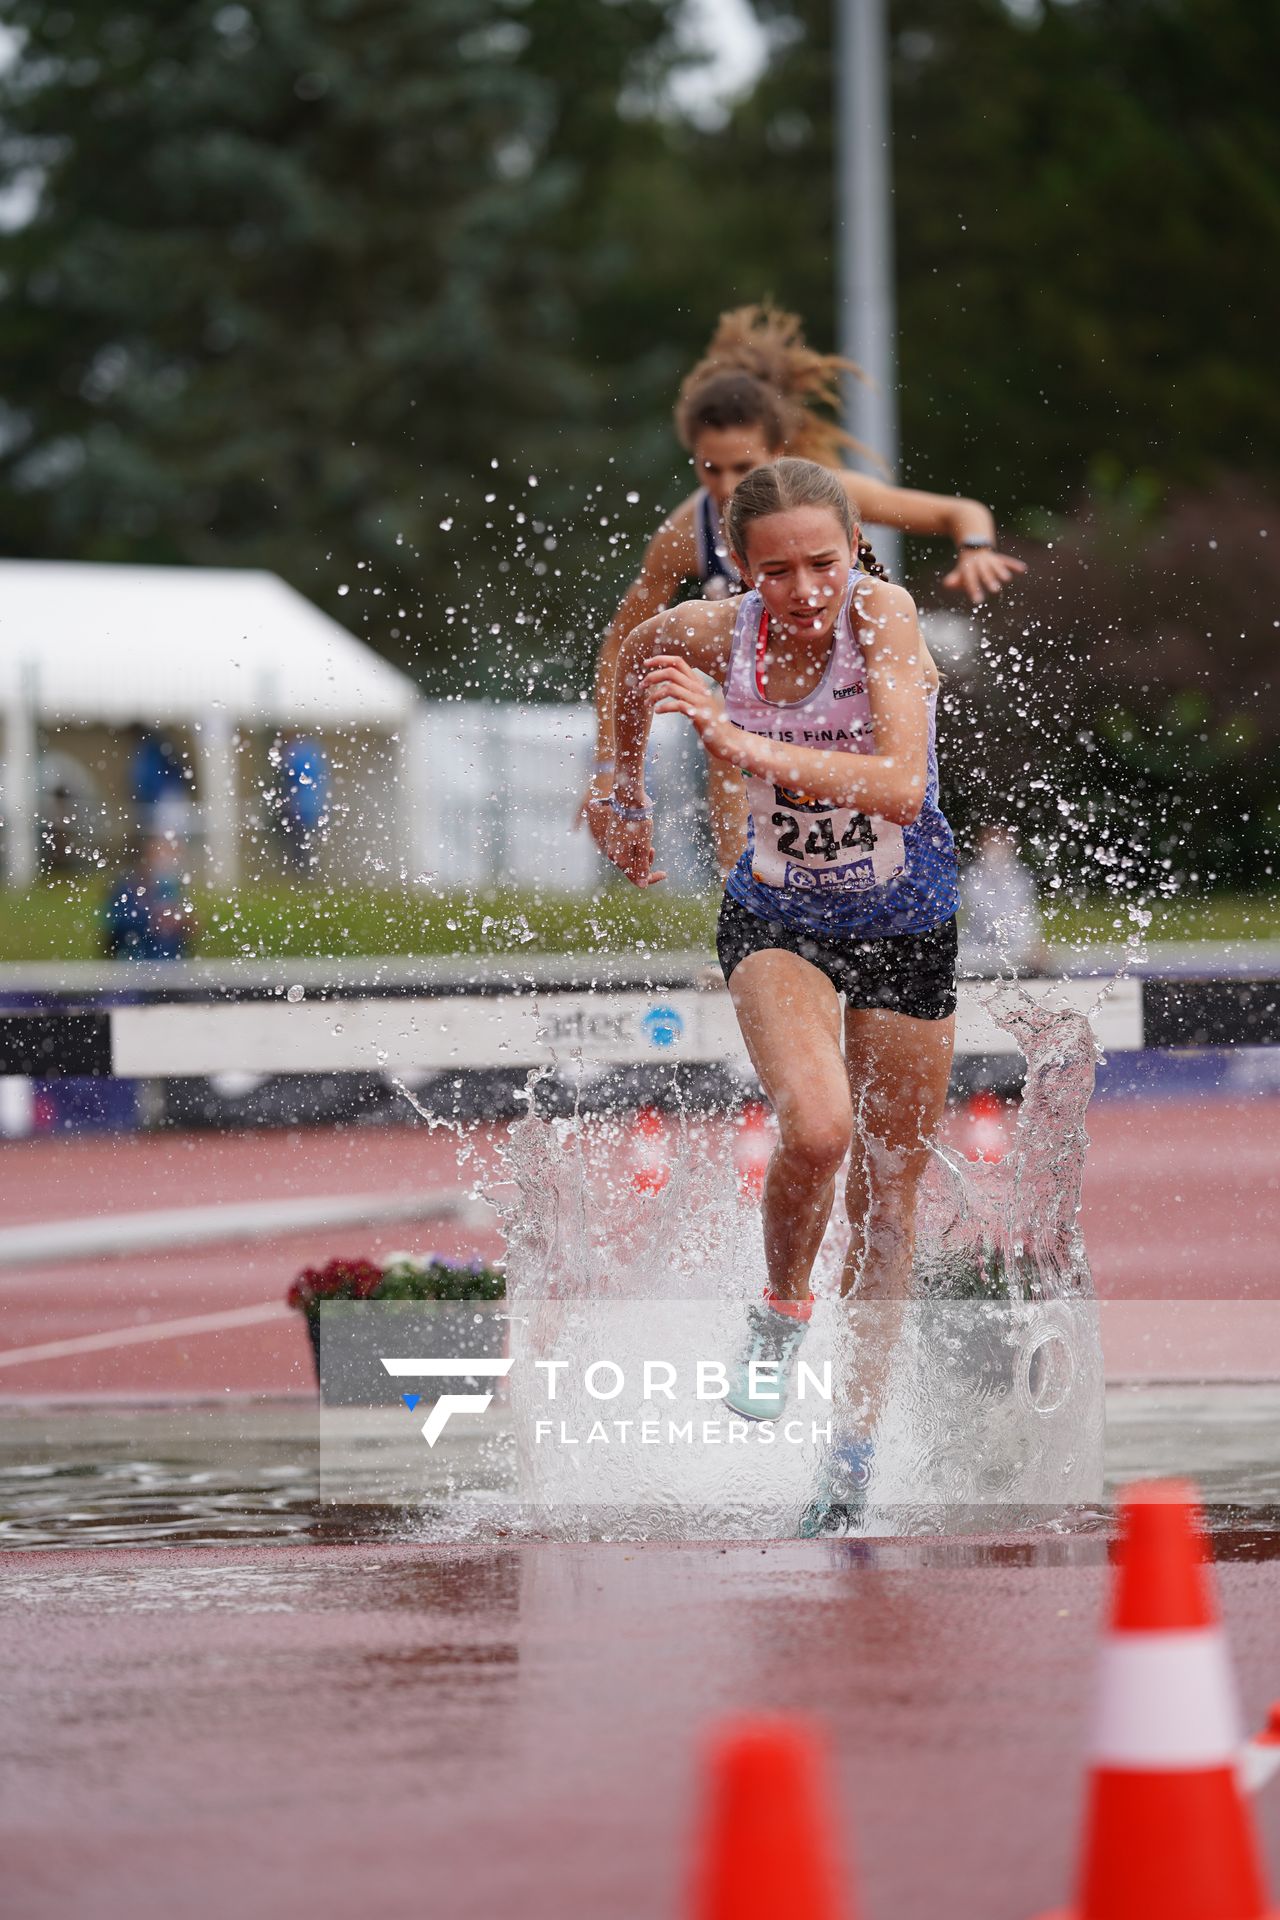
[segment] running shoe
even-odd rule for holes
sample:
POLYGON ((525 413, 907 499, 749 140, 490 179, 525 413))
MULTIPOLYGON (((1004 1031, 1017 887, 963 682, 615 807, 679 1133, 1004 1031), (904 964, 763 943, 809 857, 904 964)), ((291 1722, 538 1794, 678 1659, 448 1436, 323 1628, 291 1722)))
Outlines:
POLYGON ((765 1421, 779 1417, 787 1401, 791 1368, 800 1345, 808 1329, 808 1322, 776 1311, 765 1301, 748 1308, 748 1341, 732 1377, 725 1404, 732 1413, 749 1420, 765 1421), (756 1391, 752 1390, 751 1366, 766 1364, 777 1371, 757 1376, 756 1391))
POLYGON ((817 1492, 802 1515, 799 1526, 799 1537, 806 1539, 850 1532, 865 1507, 874 1456, 874 1443, 870 1438, 844 1434, 833 1444, 824 1461, 817 1492))

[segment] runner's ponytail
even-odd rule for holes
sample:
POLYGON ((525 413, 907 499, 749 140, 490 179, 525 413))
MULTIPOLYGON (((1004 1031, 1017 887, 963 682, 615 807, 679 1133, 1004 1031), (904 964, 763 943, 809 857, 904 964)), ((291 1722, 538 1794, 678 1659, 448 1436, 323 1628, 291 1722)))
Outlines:
POLYGON ((751 305, 722 313, 706 352, 682 384, 675 414, 678 437, 690 450, 701 427, 758 426, 764 430, 770 448, 829 467, 839 466, 846 449, 869 453, 830 417, 840 406, 842 373, 865 378, 854 362, 837 355, 819 353, 805 342, 799 317, 765 305, 751 305))

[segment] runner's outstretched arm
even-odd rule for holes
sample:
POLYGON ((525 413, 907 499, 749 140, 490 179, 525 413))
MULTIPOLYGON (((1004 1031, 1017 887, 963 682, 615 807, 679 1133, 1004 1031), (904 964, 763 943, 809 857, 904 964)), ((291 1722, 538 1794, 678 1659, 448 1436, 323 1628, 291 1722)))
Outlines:
POLYGON ((998 550, 994 518, 987 507, 975 500, 898 487, 860 473, 848 472, 842 476, 859 521, 893 527, 919 535, 951 538, 957 550, 957 563, 944 578, 944 587, 965 592, 974 605, 981 604, 987 595, 997 593, 1012 579, 1027 570, 1024 563, 998 550))

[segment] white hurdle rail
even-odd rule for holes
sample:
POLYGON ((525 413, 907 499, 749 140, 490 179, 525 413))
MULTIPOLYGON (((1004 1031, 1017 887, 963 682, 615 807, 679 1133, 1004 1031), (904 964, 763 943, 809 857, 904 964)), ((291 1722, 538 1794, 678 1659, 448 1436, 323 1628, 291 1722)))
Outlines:
MULTIPOLYGON (((159 1078, 214 1075, 234 1070, 259 1074, 416 1073, 591 1065, 744 1064, 746 1057, 729 997, 721 984, 586 991, 552 986, 521 991, 325 995, 289 1001, 282 986, 272 998, 218 999, 0 1015, 0 1075, 159 1078)), ((1271 979, 1164 980, 1110 975, 1103 978, 961 983, 957 1025, 958 1055, 1016 1055, 1016 1044, 992 1018, 992 1003, 1021 995, 1087 1016, 1101 1050, 1280 1044, 1280 984, 1271 979)))
MULTIPOLYGON (((370 999, 293 1005, 273 1003, 125 1008, 111 1013, 113 1072, 130 1077, 203 1075, 236 1067, 264 1073, 304 1073, 315 1070, 405 1072, 566 1065, 576 1060, 603 1065, 747 1062, 731 1000, 726 992, 685 990, 666 993, 556 993, 541 995, 455 996, 439 999, 370 999)), ((1053 1002, 1088 1014, 1103 1049, 1142 1047, 1140 988, 1135 981, 1123 981, 1103 1000, 1094 982, 1077 982, 1053 991, 1053 1002)), ((957 1023, 957 1051, 973 1054, 1017 1053, 1016 1044, 997 1027, 977 994, 964 993, 957 1023)))

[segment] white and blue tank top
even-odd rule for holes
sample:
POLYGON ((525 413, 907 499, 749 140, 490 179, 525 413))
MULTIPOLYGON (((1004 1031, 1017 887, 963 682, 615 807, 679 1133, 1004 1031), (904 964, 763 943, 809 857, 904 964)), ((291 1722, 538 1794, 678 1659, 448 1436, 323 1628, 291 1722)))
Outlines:
POLYGON ((702 488, 696 496, 694 506, 694 524, 698 575, 704 598, 711 600, 727 598, 742 592, 744 583, 726 545, 720 514, 708 489, 702 488))
MULTIPOLYGON (((929 694, 926 792, 919 816, 908 827, 815 799, 803 792, 744 773, 750 811, 747 847, 725 883, 729 896, 757 916, 832 940, 926 933, 946 923, 958 909, 957 866, 952 832, 940 808, 935 734, 936 691, 929 694)), ((760 677, 768 640, 768 616, 758 592, 746 593, 738 610, 724 690, 728 718, 745 731, 804 747, 836 752, 875 753, 876 743, 863 654, 850 608, 857 583, 867 577, 852 569, 823 677, 808 695, 795 702, 772 702, 761 692, 760 677)))

